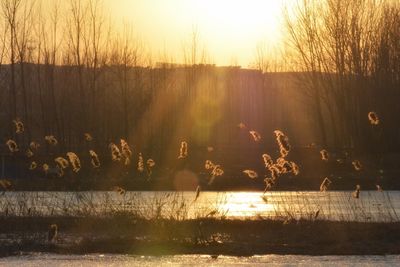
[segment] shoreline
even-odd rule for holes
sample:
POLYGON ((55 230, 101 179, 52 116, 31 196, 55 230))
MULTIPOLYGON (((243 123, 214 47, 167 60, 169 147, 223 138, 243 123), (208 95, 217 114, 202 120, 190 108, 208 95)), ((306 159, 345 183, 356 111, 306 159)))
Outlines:
POLYGON ((400 222, 381 223, 363 222, 337 222, 318 220, 288 220, 284 221, 270 220, 224 220, 212 218, 179 221, 162 219, 148 220, 123 216, 101 218, 89 217, 74 218, 68 217, 6 217, 0 218, 0 257, 13 256, 31 252, 46 252, 60 254, 79 254, 100 253, 140 255, 166 255, 199 254, 239 256, 247 256, 267 254, 320 255, 375 255, 400 254, 400 222), (56 240, 49 242, 47 238, 48 226, 52 224, 58 224, 58 234, 56 240))

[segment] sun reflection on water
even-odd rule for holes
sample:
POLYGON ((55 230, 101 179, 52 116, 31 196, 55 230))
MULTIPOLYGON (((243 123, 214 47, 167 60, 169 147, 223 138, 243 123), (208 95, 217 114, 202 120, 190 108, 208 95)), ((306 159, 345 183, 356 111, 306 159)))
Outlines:
POLYGON ((263 200, 259 193, 249 192, 236 192, 234 193, 228 193, 224 202, 219 204, 218 208, 226 217, 249 218, 257 218, 261 216, 269 216, 275 209, 274 205, 263 200))

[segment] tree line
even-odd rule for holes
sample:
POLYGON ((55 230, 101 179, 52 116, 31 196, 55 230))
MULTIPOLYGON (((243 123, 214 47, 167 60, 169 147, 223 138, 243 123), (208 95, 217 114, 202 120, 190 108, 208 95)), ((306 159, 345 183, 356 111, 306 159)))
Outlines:
MULTIPOLYGON (((273 130, 281 129, 290 137, 295 157, 314 158, 297 150, 314 148, 317 157, 321 148, 340 153, 354 151, 379 154, 398 151, 400 143, 400 128, 394 115, 399 112, 400 64, 400 5, 392 1, 346 0, 302 0, 292 9, 285 13, 287 36, 286 52, 280 60, 273 59, 265 49, 256 48, 254 69, 243 69, 237 66, 217 67, 212 63, 205 47, 201 45, 198 31, 194 27, 190 38, 183 46, 183 64, 175 64, 172 57, 165 55, 162 62, 155 62, 143 42, 136 38, 131 25, 125 24, 121 31, 116 31, 99 0, 71 0, 66 3, 54 1, 50 8, 44 9, 40 1, 6 0, 1 2, 0 37, 0 132, 3 144, 11 138, 22 148, 27 148, 32 140, 43 144, 39 154, 40 161, 54 164, 54 158, 71 150, 90 162, 89 150, 96 150, 101 161, 111 165, 110 142, 118 143, 121 138, 130 143, 136 161, 140 152, 145 158, 153 158, 157 167, 165 173, 181 168, 190 167, 200 173, 207 158, 239 169, 255 166, 261 160, 254 155, 267 152, 277 154, 273 136, 273 130), (187 141, 189 149, 189 163, 176 163, 181 141, 187 141), (380 117, 380 124, 371 128, 367 115, 372 110, 380 117), (54 135, 58 141, 56 148, 46 145, 43 136, 54 135), (262 135, 261 143, 254 144, 248 133, 252 129, 262 135), (24 134, 16 133, 13 122, 17 119, 24 123, 24 134), (88 132, 94 139, 88 143, 83 137, 88 132), (246 131, 240 131, 239 123, 246 125, 246 131)), ((27 176, 29 164, 22 149, 18 155, 12 155, 4 145, 1 153, 9 156, 9 162, 17 162, 9 176, 27 176), (22 165, 27 171, 17 174, 22 165)), ((226 170, 227 176, 235 174, 226 170)))
POLYGON ((285 19, 292 63, 305 73, 300 81, 305 94, 310 97, 312 104, 312 115, 319 128, 319 134, 323 143, 335 147, 346 147, 363 150, 374 147, 373 140, 386 150, 398 151, 399 145, 399 129, 397 120, 395 115, 400 111, 397 104, 400 98, 400 5, 398 1, 344 0, 300 0, 292 10, 287 9, 285 13, 285 19), (373 111, 381 117, 381 127, 372 132, 366 128, 367 113, 373 111))

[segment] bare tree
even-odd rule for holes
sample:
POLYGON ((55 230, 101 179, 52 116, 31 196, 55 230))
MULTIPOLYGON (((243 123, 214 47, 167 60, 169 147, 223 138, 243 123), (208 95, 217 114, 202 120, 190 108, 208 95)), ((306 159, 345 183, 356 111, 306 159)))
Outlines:
POLYGON ((80 103, 77 108, 79 111, 80 118, 78 122, 78 136, 82 135, 84 131, 85 126, 88 122, 87 109, 85 109, 87 102, 87 92, 85 91, 83 67, 84 67, 84 52, 85 47, 84 40, 85 29, 87 21, 88 6, 84 4, 81 0, 70 0, 69 5, 69 13, 67 17, 68 46, 73 56, 73 63, 76 67, 77 71, 77 84, 79 97, 78 98, 80 103))
POLYGON ((139 79, 136 67, 138 67, 141 61, 142 49, 140 42, 134 39, 133 33, 131 25, 124 23, 123 30, 121 34, 117 37, 113 46, 113 50, 111 62, 116 68, 116 74, 121 92, 120 96, 121 98, 121 115, 123 123, 124 135, 127 139, 129 135, 129 130, 131 129, 130 110, 135 107, 128 108, 131 102, 130 100, 129 93, 133 93, 135 89, 135 85, 139 84, 139 79), (133 71, 136 77, 133 83, 130 79, 130 75, 133 71))
POLYGON ((9 48, 10 54, 9 59, 11 67, 10 92, 11 90, 10 99, 10 121, 17 116, 17 93, 15 73, 16 49, 16 37, 17 19, 18 11, 22 0, 6 0, 1 2, 1 6, 3 15, 7 22, 9 27, 9 48))
MULTIPOLYGON (((34 1, 26 1, 21 5, 22 13, 17 22, 16 35, 15 42, 17 50, 19 60, 20 72, 20 83, 22 94, 23 119, 29 126, 31 123, 30 117, 28 112, 30 104, 28 103, 28 99, 26 85, 26 81, 28 77, 26 72, 25 65, 29 55, 29 51, 33 43, 33 40, 31 35, 32 31, 32 27, 34 24, 33 15, 34 1)), ((28 140, 30 140, 30 127, 25 127, 28 129, 24 130, 27 132, 28 140)))
MULTIPOLYGON (((327 0, 321 1, 303 0, 296 6, 293 17, 290 12, 286 12, 286 24, 289 34, 289 41, 299 64, 299 70, 305 71, 303 84, 314 103, 314 115, 322 132, 323 143, 327 143, 329 135, 333 138, 335 146, 341 146, 361 148, 368 142, 362 117, 377 104, 359 96, 370 95, 376 92, 377 84, 373 83, 375 72, 375 62, 381 58, 377 51, 381 50, 383 44, 380 34, 390 32, 393 27, 386 24, 385 29, 381 26, 386 14, 384 8, 387 4, 396 10, 396 6, 388 1, 361 0, 357 1, 341 0, 327 0)), ((392 51, 396 54, 396 47, 392 51)))

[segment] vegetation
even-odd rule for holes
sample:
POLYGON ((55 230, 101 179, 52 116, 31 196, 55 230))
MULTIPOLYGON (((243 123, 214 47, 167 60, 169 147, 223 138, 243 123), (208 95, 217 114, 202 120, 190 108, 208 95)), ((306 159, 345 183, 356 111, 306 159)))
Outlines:
MULTIPOLYGON (((2 256, 34 251, 64 253, 125 253, 159 255, 170 254, 208 254, 249 255, 270 253, 326 255, 331 254, 377 254, 398 253, 398 217, 392 208, 389 196, 383 196, 382 209, 375 221, 369 220, 371 204, 360 205, 360 201, 344 197, 338 202, 333 200, 328 210, 316 210, 317 205, 299 193, 274 196, 279 203, 271 213, 271 217, 258 216, 239 219, 229 215, 229 211, 222 208, 229 200, 223 196, 219 197, 216 203, 208 203, 193 213, 194 202, 184 197, 182 193, 160 193, 145 197, 138 193, 123 196, 116 192, 112 193, 77 193, 71 194, 62 200, 56 199, 66 194, 47 193, 49 198, 47 202, 40 199, 47 196, 34 191, 35 199, 27 193, 21 193, 18 199, 12 199, 15 195, 8 196, 9 202, 3 200, 0 220, 2 256), (337 221, 327 220, 329 215, 336 216, 337 221), (348 212, 341 215, 337 205, 343 210, 348 212), (123 203, 116 204, 116 200, 111 198, 119 198, 123 203), (19 208, 12 204, 16 201, 19 203, 19 208), (33 202, 33 208, 29 208, 29 202, 33 202)), ((372 203, 379 200, 371 198, 372 203)))
POLYGON ((288 160, 297 164, 302 182, 292 182, 283 177, 276 187, 282 189, 300 188, 317 189, 324 176, 333 175, 335 189, 351 189, 364 178, 363 188, 374 188, 376 184, 395 189, 400 187, 395 178, 398 174, 399 142, 397 135, 399 126, 392 114, 396 114, 399 83, 398 53, 399 5, 392 1, 304 1, 286 14, 289 47, 284 59, 292 68, 274 67, 265 49, 258 49, 253 71, 236 67, 217 67, 208 63, 206 49, 201 47, 198 30, 194 29, 190 40, 185 43, 184 64, 176 65, 166 54, 164 63, 154 63, 141 42, 134 37, 129 24, 119 33, 108 22, 99 0, 56 2, 45 17, 39 1, 5 0, 1 6, 0 71, 1 103, 0 119, 2 142, 2 179, 11 179, 14 190, 80 190, 95 189, 110 190, 114 185, 133 190, 146 189, 195 189, 199 184, 204 187, 210 181, 202 179, 204 161, 210 160, 224 167, 224 174, 210 189, 247 189, 264 188, 263 179, 243 180, 243 170, 252 170, 261 175, 264 171, 259 156, 266 152, 274 158, 282 156, 281 144, 277 147, 271 133, 278 128, 291 138, 291 151, 288 160), (120 144, 121 139, 131 146, 129 167, 110 156, 110 144, 120 144), (201 181, 186 188, 177 188, 172 181, 176 173, 188 169, 201 181), (57 168, 56 158, 65 157, 67 153, 74 153, 80 165, 70 168, 57 168), (325 162, 318 162, 318 152, 324 149, 332 156, 325 162), (353 173, 350 163, 360 160, 363 167, 360 172, 353 173), (181 158, 178 145, 185 141, 189 155, 181 158), (140 160, 154 162, 152 169, 135 166, 140 160), (36 150, 31 148, 32 142, 42 146, 36 150), (371 113, 377 121, 371 125, 371 113), (293 71, 275 73, 270 70, 293 71))
POLYGON ((288 46, 280 67, 268 58, 265 50, 258 48, 254 69, 243 69, 237 66, 217 67, 209 62, 206 51, 200 47, 199 34, 194 28, 190 41, 185 43, 183 64, 176 64, 166 54, 164 62, 154 62, 143 44, 135 38, 129 24, 118 33, 107 20, 99 0, 70 0, 65 7, 55 1, 49 13, 44 14, 39 1, 3 0, 0 6, 0 139, 1 172, 0 221, 1 253, 7 255, 21 251, 151 253, 199 253, 247 255, 255 253, 370 254, 399 253, 399 217, 386 189, 399 189, 400 127, 394 114, 399 113, 400 87, 400 6, 396 1, 350 0, 302 0, 296 8, 285 12, 288 46), (193 209, 204 190, 250 189, 265 190, 261 197, 268 204, 271 190, 319 190, 327 207, 314 203, 297 192, 282 194, 279 204, 273 203, 272 218, 257 213, 249 220, 230 217, 227 200, 221 199, 221 203, 208 203, 201 209, 193 209), (174 190, 148 198, 130 190, 174 190), (331 190, 354 190, 333 201, 330 194, 331 190), (181 191, 197 191, 192 200, 187 200, 181 191), (375 194, 367 191, 369 203, 363 202, 364 189, 376 189, 375 194), (38 192, 7 192, 13 190, 26 190, 38 192), (44 190, 72 192, 56 193, 44 190), (373 207, 375 201, 383 206, 373 207), (85 190, 103 190, 95 193, 85 190))

